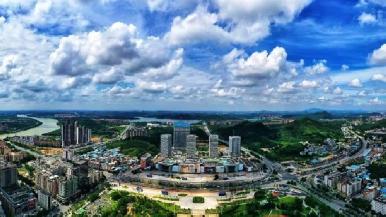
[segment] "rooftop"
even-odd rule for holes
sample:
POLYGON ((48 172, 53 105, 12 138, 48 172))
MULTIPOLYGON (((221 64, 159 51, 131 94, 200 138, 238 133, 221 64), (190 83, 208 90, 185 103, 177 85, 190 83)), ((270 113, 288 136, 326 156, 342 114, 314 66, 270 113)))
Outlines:
POLYGON ((187 122, 179 121, 175 122, 174 123, 174 127, 179 128, 189 128, 190 126, 191 125, 187 122))

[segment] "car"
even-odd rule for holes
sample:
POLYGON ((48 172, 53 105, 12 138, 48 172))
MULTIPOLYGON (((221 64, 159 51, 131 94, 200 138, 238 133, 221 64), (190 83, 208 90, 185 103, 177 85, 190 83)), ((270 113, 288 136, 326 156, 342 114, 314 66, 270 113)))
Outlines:
POLYGON ((221 191, 217 194, 220 196, 226 196, 226 192, 222 191, 221 191))

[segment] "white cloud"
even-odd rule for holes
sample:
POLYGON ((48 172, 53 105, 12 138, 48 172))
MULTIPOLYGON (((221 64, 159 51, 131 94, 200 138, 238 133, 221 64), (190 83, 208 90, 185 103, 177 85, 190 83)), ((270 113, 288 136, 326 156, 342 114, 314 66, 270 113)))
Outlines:
POLYGON ((232 87, 227 90, 222 88, 215 88, 211 89, 211 92, 215 95, 213 96, 222 97, 239 98, 241 93, 242 93, 246 90, 235 87, 232 87))
POLYGON ((181 68, 183 64, 183 49, 178 49, 170 60, 169 62, 162 66, 157 68, 150 68, 143 73, 143 76, 148 78, 149 79, 160 80, 169 79, 177 74, 177 73, 181 68))
POLYGON ((110 84, 114 84, 119 81, 123 79, 124 75, 124 74, 120 69, 116 67, 112 67, 111 69, 106 72, 102 72, 98 73, 93 76, 92 81, 95 83, 110 84))
POLYGON ((362 87, 362 82, 357 78, 353 79, 349 84, 349 86, 354 87, 362 87))
POLYGON ((3 80, 9 78, 11 75, 13 69, 17 68, 18 55, 7 55, 3 57, 2 64, 0 64, 0 80, 3 80))
POLYGON ((386 0, 366 0, 368 1, 364 0, 363 1, 367 2, 365 3, 370 3, 377 4, 382 6, 386 6, 386 0))
POLYGON ((295 82, 291 81, 289 82, 285 82, 279 85, 278 92, 283 93, 291 93, 295 92, 295 82))
POLYGON ((379 105, 384 103, 378 98, 380 97, 376 97, 374 98, 369 100, 369 104, 375 105, 379 105))
POLYGON ((358 18, 359 23, 362 25, 368 24, 372 24, 377 22, 377 18, 373 15, 368 13, 363 12, 358 18))
POLYGON ((369 58, 369 62, 374 65, 381 65, 386 64, 386 44, 383 44, 381 47, 373 51, 369 58))
POLYGON ((250 56, 246 58, 240 57, 240 55, 233 55, 237 52, 234 50, 225 57, 227 66, 226 65, 227 69, 231 72, 234 77, 239 78, 250 78, 258 80, 272 77, 278 74, 284 67, 286 63, 287 59, 287 54, 284 48, 276 47, 269 54, 268 51, 254 52, 250 56), (233 58, 228 58, 231 56, 233 58))
POLYGON ((386 76, 383 74, 374 74, 371 79, 374 81, 379 81, 386 82, 386 76))
POLYGON ((270 34, 270 26, 274 24, 280 25, 292 22, 295 17, 312 1, 310 0, 273 0, 269 1, 261 0, 244 0, 241 2, 238 0, 216 0, 215 2, 218 8, 218 13, 210 12, 203 6, 198 6, 194 12, 184 17, 175 17, 170 31, 166 36, 171 44, 182 44, 206 42, 208 41, 237 43, 244 44, 252 44, 264 38, 270 34))
POLYGON ((133 89, 129 87, 125 88, 124 88, 116 85, 111 88, 104 91, 109 95, 126 95, 131 94, 133 93, 133 89))
POLYGON ((155 93, 161 93, 167 90, 167 85, 165 83, 151 82, 142 81, 138 81, 135 86, 142 90, 146 92, 155 93))
POLYGON ((326 65, 327 61, 325 60, 320 60, 319 62, 311 66, 305 67, 305 72, 311 75, 321 74, 326 73, 329 69, 326 65))
POLYGON ((315 88, 319 86, 318 83, 319 82, 308 80, 304 80, 298 85, 301 87, 307 89, 315 88))
POLYGON ((333 90, 333 94, 338 95, 339 95, 343 94, 343 90, 339 87, 337 87, 333 90))
POLYGON ((272 0, 268 1, 264 0, 215 0, 219 8, 219 15, 222 20, 226 20, 231 23, 229 32, 231 33, 234 41, 240 43, 252 43, 266 37, 269 33, 270 25, 275 24, 285 24, 293 21, 293 20, 307 5, 311 3, 311 0, 272 0))
POLYGON ((176 45, 188 43, 195 43, 209 41, 214 41, 225 42, 229 41, 229 36, 227 32, 219 26, 215 25, 218 21, 218 15, 214 13, 209 13, 205 8, 200 6, 194 12, 190 14, 185 18, 179 17, 174 18, 170 32, 166 36, 167 40, 172 44, 176 45))
POLYGON ((182 50, 175 50, 170 49, 158 38, 154 37, 150 37, 143 39, 139 37, 135 26, 122 23, 114 23, 104 31, 96 32, 95 31, 81 35, 69 36, 61 39, 59 46, 50 56, 51 73, 59 75, 68 75, 72 76, 89 73, 91 71, 95 72, 97 66, 102 69, 107 67, 116 66, 120 66, 128 74, 132 74, 149 69, 159 69, 160 72, 147 72, 159 75, 165 72, 169 73, 174 73, 182 63, 182 50), (173 57, 177 59, 174 62, 173 57))
POLYGON ((348 65, 344 64, 341 66, 341 70, 344 71, 346 71, 350 69, 350 67, 348 65))
POLYGON ((366 91, 362 90, 363 91, 358 92, 357 95, 360 96, 367 96, 368 95, 366 91))

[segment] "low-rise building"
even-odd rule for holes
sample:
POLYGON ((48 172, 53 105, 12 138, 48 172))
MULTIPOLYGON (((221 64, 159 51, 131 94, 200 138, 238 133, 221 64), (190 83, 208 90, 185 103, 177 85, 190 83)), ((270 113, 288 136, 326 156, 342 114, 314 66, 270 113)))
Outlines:
POLYGON ((375 198, 376 198, 378 192, 376 188, 372 186, 370 187, 366 187, 362 193, 363 198, 369 201, 371 201, 375 198))
POLYGON ((0 189, 0 200, 3 206, 6 216, 14 216, 16 217, 28 215, 28 213, 30 213, 36 211, 36 206, 37 198, 35 197, 33 192, 29 187, 25 186, 11 186, 13 187, 1 188, 0 189))
POLYGON ((337 190, 341 192, 344 195, 348 197, 349 197, 360 192, 361 190, 361 179, 357 178, 350 180, 348 180, 346 179, 338 182, 337 185, 337 190))
POLYGON ((385 215, 386 215, 386 198, 385 198, 381 196, 382 197, 379 197, 373 200, 371 203, 372 210, 378 214, 385 215))

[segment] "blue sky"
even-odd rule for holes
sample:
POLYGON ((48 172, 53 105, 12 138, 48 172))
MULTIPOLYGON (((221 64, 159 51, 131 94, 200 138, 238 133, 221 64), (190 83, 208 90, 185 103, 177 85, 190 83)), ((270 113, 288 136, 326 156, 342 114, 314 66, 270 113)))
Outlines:
POLYGON ((157 110, 297 110, 311 108, 384 110, 386 106, 386 14, 386 0, 184 0, 180 1, 154 0, 2 0, 0 5, 0 101, 2 110, 17 109, 55 109, 130 110, 134 109, 157 110))

